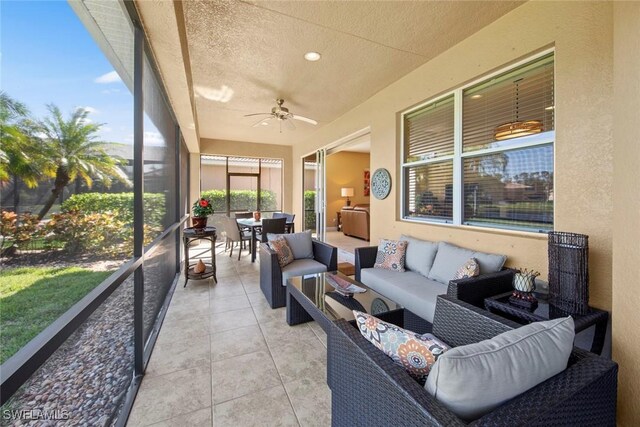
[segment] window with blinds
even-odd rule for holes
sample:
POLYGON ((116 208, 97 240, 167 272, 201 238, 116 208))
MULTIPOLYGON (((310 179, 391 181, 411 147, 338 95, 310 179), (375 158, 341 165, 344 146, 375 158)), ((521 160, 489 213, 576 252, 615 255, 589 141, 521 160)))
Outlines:
POLYGON ((551 54, 519 68, 482 82, 463 91, 463 151, 466 152, 490 148, 507 147, 518 142, 519 137, 535 135, 554 130, 554 78, 553 55, 551 54))
POLYGON ((452 95, 428 105, 404 117, 404 128, 405 162, 411 162, 432 159, 448 155, 453 155, 454 151, 454 96, 452 95))
POLYGON ((554 52, 550 51, 489 77, 456 89, 448 95, 402 114, 402 165, 403 189, 402 214, 405 219, 544 232, 553 229, 554 194, 553 145, 555 137, 554 52))

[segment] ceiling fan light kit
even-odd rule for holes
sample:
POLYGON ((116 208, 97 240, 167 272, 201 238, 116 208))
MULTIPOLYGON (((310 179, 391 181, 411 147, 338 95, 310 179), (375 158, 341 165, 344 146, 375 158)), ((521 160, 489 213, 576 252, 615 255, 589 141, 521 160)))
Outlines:
POLYGON ((276 100, 276 106, 272 108, 270 113, 260 113, 248 114, 244 117, 255 116, 268 116, 253 124, 252 127, 264 126, 268 125, 270 120, 277 120, 280 125, 280 132, 282 132, 282 123, 291 130, 295 130, 295 126, 291 120, 296 120, 305 122, 313 125, 317 125, 317 121, 303 116, 292 114, 287 107, 283 107, 284 99, 280 98, 276 100))

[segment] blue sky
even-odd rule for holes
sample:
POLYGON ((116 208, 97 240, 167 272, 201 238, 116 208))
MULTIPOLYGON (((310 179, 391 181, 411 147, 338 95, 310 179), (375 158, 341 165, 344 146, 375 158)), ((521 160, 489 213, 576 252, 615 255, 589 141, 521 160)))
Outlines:
POLYGON ((0 76, 0 87, 11 96, 27 105, 35 118, 40 118, 47 114, 46 104, 53 103, 60 107, 66 115, 79 106, 91 108, 90 119, 97 123, 105 123, 99 136, 104 141, 126 143, 132 143, 133 123, 132 117, 133 97, 126 87, 119 79, 100 78, 114 70, 66 1, 12 1, 0 0, 0 47, 1 51, 0 76))

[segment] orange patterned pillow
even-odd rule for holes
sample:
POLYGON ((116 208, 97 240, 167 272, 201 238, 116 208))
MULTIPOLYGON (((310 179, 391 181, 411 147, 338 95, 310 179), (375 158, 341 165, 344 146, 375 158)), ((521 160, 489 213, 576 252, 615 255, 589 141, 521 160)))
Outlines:
POLYGON ((405 270, 406 250, 408 243, 407 241, 399 241, 380 239, 376 260, 373 268, 389 269, 388 270, 400 272, 404 272, 405 270))
POLYGON ((292 251, 284 237, 279 237, 274 239, 269 242, 270 247, 276 252, 279 264, 281 268, 293 262, 294 258, 292 251))
POLYGON ((475 258, 470 258, 466 263, 457 270, 452 280, 474 277, 478 276, 480 273, 480 266, 475 258))

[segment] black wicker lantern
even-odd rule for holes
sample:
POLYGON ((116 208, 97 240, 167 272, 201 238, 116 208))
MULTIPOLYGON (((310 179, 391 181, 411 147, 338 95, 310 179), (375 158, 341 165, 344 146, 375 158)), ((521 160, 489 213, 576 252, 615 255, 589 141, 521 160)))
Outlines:
POLYGON ((549 232, 548 245, 549 275, 549 303, 554 306, 570 314, 586 314, 588 310, 589 297, 588 250, 588 235, 563 232, 549 232))

